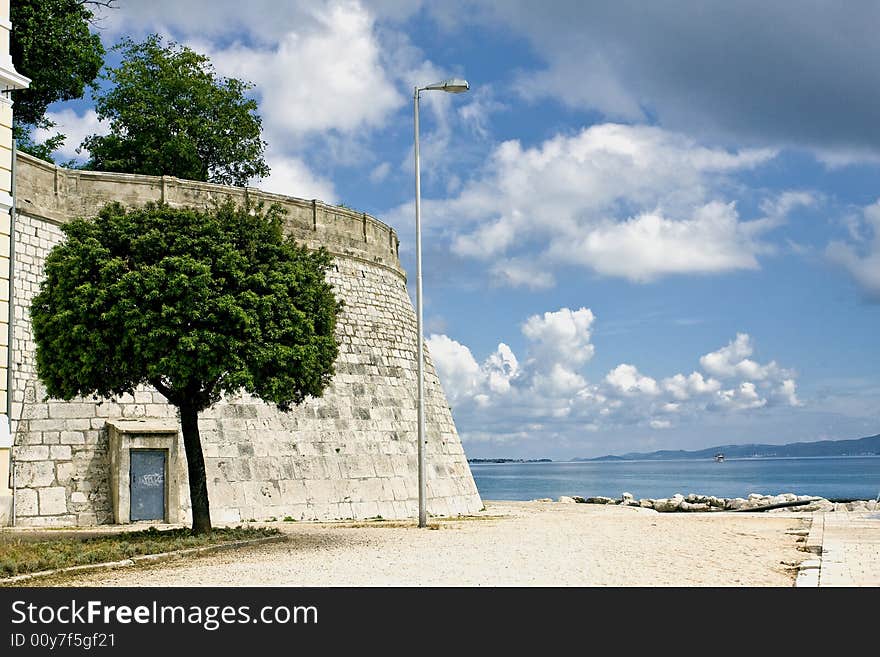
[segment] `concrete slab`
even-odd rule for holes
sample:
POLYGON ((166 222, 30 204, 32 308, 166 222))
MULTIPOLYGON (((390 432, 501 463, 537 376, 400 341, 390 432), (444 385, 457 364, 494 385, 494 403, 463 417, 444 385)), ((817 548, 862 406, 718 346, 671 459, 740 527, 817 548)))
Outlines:
POLYGON ((821 566, 819 573, 819 586, 830 587, 880 586, 880 514, 858 512, 837 511, 822 514, 821 566))

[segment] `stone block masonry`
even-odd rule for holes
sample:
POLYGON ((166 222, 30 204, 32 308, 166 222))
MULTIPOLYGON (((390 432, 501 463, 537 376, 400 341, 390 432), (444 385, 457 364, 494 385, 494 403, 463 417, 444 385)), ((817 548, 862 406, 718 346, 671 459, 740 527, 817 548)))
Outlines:
MULTIPOLYGON (((321 399, 310 399, 287 414, 246 395, 224 400, 199 417, 214 522, 278 519, 405 518, 417 515, 416 424, 416 320, 397 253, 399 243, 392 229, 370 216, 325 204, 244 189, 155 177, 66 170, 19 153, 17 182, 16 269, 14 278, 13 401, 17 485, 16 510, 21 525, 85 525, 114 522, 107 422, 134 420, 176 422, 175 410, 159 393, 146 387, 116 400, 48 400, 36 376, 28 309, 43 277, 43 263, 51 248, 62 240, 61 225, 75 216, 89 216, 111 199, 133 206, 153 200, 176 206, 208 207, 222 198, 279 203, 288 210, 286 230, 311 248, 325 246, 336 258, 328 277, 345 305, 337 328, 340 351, 332 384, 321 399)), ((429 514, 439 515, 471 514, 483 508, 444 394, 429 356, 426 363, 426 405, 429 514)), ((177 477, 178 499, 186 501, 180 515, 189 518, 186 468, 177 477)), ((179 440, 177 458, 182 465, 186 460, 179 440)))

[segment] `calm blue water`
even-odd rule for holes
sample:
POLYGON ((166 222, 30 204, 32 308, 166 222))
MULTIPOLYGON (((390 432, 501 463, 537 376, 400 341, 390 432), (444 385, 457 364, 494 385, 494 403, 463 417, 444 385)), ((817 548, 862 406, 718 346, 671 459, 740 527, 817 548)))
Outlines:
POLYGON ((480 495, 486 500, 528 500, 544 497, 556 498, 561 495, 601 496, 618 497, 625 490, 638 498, 667 498, 677 493, 694 493, 727 497, 746 497, 749 493, 776 494, 791 492, 796 494, 820 496, 831 499, 875 499, 880 491, 880 457, 834 457, 830 458, 795 458, 729 459, 722 463, 706 460, 602 462, 568 463, 470 464, 480 495))

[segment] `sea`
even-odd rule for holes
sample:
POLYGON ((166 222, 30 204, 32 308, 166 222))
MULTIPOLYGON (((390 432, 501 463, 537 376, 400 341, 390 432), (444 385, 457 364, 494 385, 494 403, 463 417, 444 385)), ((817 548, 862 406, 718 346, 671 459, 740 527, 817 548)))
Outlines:
POLYGON ((530 500, 538 498, 556 498, 565 495, 620 497, 621 493, 628 492, 638 498, 664 498, 679 493, 685 495, 692 493, 725 497, 747 497, 749 493, 772 494, 790 493, 824 497, 831 500, 876 499, 880 494, 880 456, 854 457, 764 458, 727 459, 720 463, 713 460, 671 460, 513 463, 474 463, 470 465, 480 496, 486 500, 530 500))

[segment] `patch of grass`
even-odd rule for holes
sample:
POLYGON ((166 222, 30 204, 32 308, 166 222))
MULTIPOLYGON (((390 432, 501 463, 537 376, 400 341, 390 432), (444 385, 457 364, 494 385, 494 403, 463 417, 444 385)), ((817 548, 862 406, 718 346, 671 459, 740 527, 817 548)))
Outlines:
POLYGON ((296 522, 297 520, 291 516, 287 515, 289 516, 285 516, 283 519, 284 522, 296 522))
POLYGON ((0 536, 0 579, 15 575, 74 566, 124 560, 139 555, 154 554, 227 542, 261 538, 280 534, 277 529, 263 528, 239 528, 217 528, 207 535, 194 536, 189 529, 181 528, 162 530, 152 527, 146 530, 80 538, 73 537, 41 540, 25 540, 13 533, 0 536))

